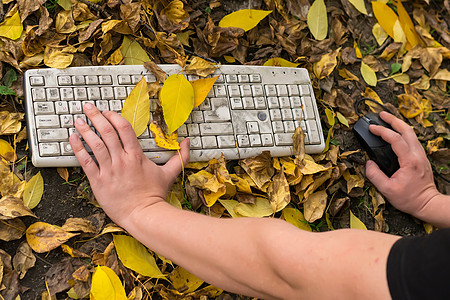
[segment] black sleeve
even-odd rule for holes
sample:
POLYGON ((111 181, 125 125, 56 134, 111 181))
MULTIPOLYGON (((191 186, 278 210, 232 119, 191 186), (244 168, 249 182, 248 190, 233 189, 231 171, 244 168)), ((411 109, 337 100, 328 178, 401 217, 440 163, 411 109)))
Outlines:
POLYGON ((389 254, 387 264, 387 278, 390 292, 393 300, 430 299, 450 299, 450 228, 436 231, 429 235, 421 237, 408 237, 399 239, 393 246, 389 254))

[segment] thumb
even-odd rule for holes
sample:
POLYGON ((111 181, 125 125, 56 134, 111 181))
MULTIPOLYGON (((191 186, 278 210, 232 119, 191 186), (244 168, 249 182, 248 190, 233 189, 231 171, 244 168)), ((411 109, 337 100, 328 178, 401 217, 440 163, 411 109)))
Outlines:
POLYGON ((187 164, 189 162, 190 156, 189 149, 190 151, 189 142, 190 144, 189 138, 185 138, 180 144, 180 149, 177 154, 170 158, 167 162, 163 167, 163 168, 171 180, 175 180, 175 179, 181 171, 187 164))
POLYGON ((382 192, 385 188, 389 181, 389 177, 386 176, 383 171, 381 171, 377 164, 374 161, 370 160, 366 162, 366 177, 375 185, 378 190, 382 192))

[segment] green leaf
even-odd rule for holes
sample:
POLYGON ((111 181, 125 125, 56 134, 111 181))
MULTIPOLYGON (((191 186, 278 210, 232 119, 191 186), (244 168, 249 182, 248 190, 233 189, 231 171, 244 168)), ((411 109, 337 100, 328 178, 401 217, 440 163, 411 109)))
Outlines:
POLYGON ((121 52, 124 59, 124 63, 127 65, 141 65, 145 62, 150 61, 149 57, 145 51, 140 45, 139 43, 135 41, 130 39, 126 36, 124 36, 121 48, 121 52))
POLYGON ((396 73, 401 69, 402 65, 403 64, 398 63, 395 63, 391 64, 391 75, 396 73))
POLYGON ((117 253, 121 262, 127 267, 131 269, 144 276, 155 278, 164 278, 164 276, 159 269, 156 263, 154 258, 141 243, 132 237, 124 235, 113 235, 113 238, 117 253))
POLYGON ((97 266, 94 273, 92 277, 92 281, 90 293, 90 299, 101 300, 128 300, 123 286, 119 278, 113 270, 108 267, 104 266, 97 266))
POLYGON ((354 229, 358 229, 367 230, 367 228, 363 222, 361 221, 350 211, 350 228, 354 229))
POLYGON ((8 87, 4 86, 0 86, 0 95, 14 95, 12 96, 16 95, 14 91, 8 87))
POLYGON ((377 85, 377 78, 376 74, 368 65, 363 62, 361 62, 361 67, 360 71, 363 78, 368 85, 375 86, 377 85))
POLYGON ((229 14, 223 17, 219 23, 219 27, 236 27, 244 29, 245 32, 257 26, 259 22, 273 11, 267 11, 251 9, 244 9, 229 14))
POLYGON ((38 205, 41 200, 43 194, 44 186, 44 182, 41 174, 39 172, 34 176, 26 183, 23 194, 23 199, 24 203, 28 208, 32 209, 38 205))
POLYGON ((308 12, 307 19, 307 23, 310 30, 315 39, 320 41, 326 38, 328 30, 328 24, 326 7, 324 1, 325 0, 315 0, 311 6, 308 12))
POLYGON ((6 87, 11 87, 13 83, 17 80, 17 75, 14 69, 9 69, 5 74, 3 78, 3 82, 6 87))
POLYGON ((339 112, 336 113, 336 114, 339 121, 339 122, 347 127, 349 127, 349 124, 347 119, 339 112))
POLYGON ((360 12, 366 15, 367 15, 367 11, 364 2, 364 0, 349 0, 350 4, 351 2, 355 8, 360 12))
POLYGON ((145 130, 149 121, 150 117, 150 101, 148 91, 148 84, 143 76, 140 81, 133 89, 127 98, 124 104, 122 109, 121 116, 128 120, 131 124, 136 134, 136 136, 140 136, 145 130))
POLYGON ((173 133, 176 130, 187 120, 194 106, 194 90, 190 82, 181 74, 173 74, 167 78, 160 92, 159 97, 163 112, 165 121, 168 127, 169 134, 173 133))

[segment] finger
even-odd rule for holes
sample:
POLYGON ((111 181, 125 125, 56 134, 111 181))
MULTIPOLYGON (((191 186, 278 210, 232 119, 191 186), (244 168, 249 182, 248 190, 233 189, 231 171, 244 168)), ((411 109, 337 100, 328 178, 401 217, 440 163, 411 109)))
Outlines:
POLYGON ((99 170, 97 165, 85 148, 83 144, 77 134, 73 133, 69 138, 69 141, 73 151, 81 166, 88 178, 95 178, 96 175, 98 175, 99 170))
POLYGON ((410 152, 410 148, 409 146, 400 134, 383 126, 375 125, 370 125, 369 130, 374 134, 381 137, 384 140, 390 144, 391 144, 392 149, 399 158, 400 161, 400 156, 402 156, 410 152))
POLYGON ((116 132, 114 128, 111 124, 102 114, 95 106, 90 103, 86 103, 83 107, 83 110, 87 117, 89 118, 96 129, 100 134, 103 141, 112 157, 114 157, 123 151, 123 149, 116 132))
POLYGON ((418 141, 413 129, 406 123, 393 115, 387 112, 384 111, 380 113, 380 117, 386 122, 391 125, 393 129, 402 135, 405 139, 407 143, 413 145, 417 143, 418 141))
POLYGON ((111 164, 111 157, 109 152, 107 148, 103 142, 97 134, 92 131, 92 130, 84 120, 80 118, 78 118, 75 123, 75 126, 77 130, 81 135, 84 140, 92 150, 95 157, 100 167, 100 168, 105 167, 111 164))
POLYGON ((369 160, 366 164, 366 177, 376 186, 379 191, 383 193, 384 190, 385 192, 385 188, 389 183, 389 177, 386 176, 384 172, 381 171, 377 164, 373 161, 369 160))
POLYGON ((187 164, 189 162, 190 156, 189 149, 190 151, 190 140, 186 137, 180 144, 179 156, 178 154, 175 155, 162 167, 168 175, 172 180, 176 180, 175 179, 181 171, 187 164), (181 155, 181 160, 180 158, 181 155))
POLYGON ((104 115, 108 121, 112 124, 119 135, 121 142, 122 140, 123 149, 128 153, 141 153, 142 149, 137 139, 136 134, 133 129, 130 123, 124 118, 115 112, 107 111, 109 112, 104 112, 104 115))

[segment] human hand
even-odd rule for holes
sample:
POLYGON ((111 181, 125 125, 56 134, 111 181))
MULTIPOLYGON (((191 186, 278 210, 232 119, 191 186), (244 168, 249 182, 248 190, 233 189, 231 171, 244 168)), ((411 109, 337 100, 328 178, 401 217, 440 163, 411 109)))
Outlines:
POLYGON ((396 208, 417 217, 421 218, 422 212, 429 202, 439 194, 434 183, 432 169, 424 150, 411 127, 401 120, 386 112, 381 112, 380 117, 386 122, 391 125, 395 132, 383 126, 370 125, 369 129, 374 134, 382 137, 386 142, 390 143, 393 150, 398 158, 400 169, 389 178, 380 170, 376 163, 372 161, 368 161, 366 165, 366 176, 391 203, 396 208))
POLYGON ((77 134, 71 134, 69 141, 76 156, 88 178, 94 194, 98 202, 111 219, 117 224, 123 226, 134 211, 138 211, 157 202, 164 201, 170 187, 182 169, 189 161, 189 140, 185 139, 180 145, 181 160, 178 154, 174 156, 164 165, 159 167, 145 156, 133 130, 130 123, 118 114, 110 111, 101 112, 93 105, 88 103, 84 105, 84 112, 99 133, 101 137, 92 131, 88 124, 81 119, 77 119, 75 127, 87 144, 92 150, 97 162, 89 155, 77 134))

